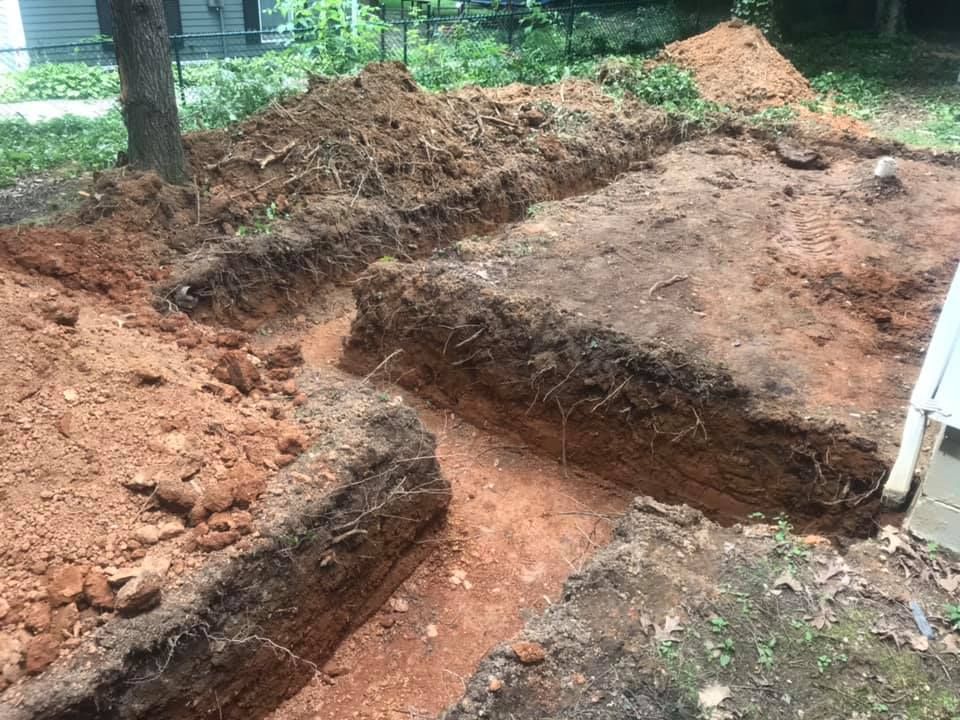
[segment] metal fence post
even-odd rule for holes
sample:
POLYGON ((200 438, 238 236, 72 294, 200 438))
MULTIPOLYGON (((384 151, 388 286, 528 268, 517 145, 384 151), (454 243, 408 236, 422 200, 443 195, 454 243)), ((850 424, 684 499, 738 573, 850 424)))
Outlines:
POLYGON ((171 39, 173 47, 174 53, 181 99, 181 104, 185 104, 185 93, 183 73, 179 44, 176 40, 171 39))
POLYGON ((565 56, 569 60, 571 53, 572 38, 574 22, 574 0, 569 0, 569 7, 566 25, 565 56))
POLYGON ((382 22, 380 34, 380 58, 381 62, 385 62, 386 58, 386 31, 387 27, 386 25, 387 9, 384 0, 381 0, 381 20, 382 22))
POLYGON ((408 23, 407 19, 402 21, 403 33, 403 61, 404 65, 408 65, 408 23))

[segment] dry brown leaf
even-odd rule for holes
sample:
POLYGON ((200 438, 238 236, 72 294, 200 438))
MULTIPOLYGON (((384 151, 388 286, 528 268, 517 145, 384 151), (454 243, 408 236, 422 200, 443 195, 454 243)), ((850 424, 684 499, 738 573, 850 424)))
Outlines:
POLYGON ((943 648, 941 652, 954 655, 960 656, 960 635, 954 633, 950 633, 943 638, 941 642, 943 648))
POLYGON ((655 639, 659 642, 667 642, 676 641, 674 634, 683 631, 683 626, 677 616, 666 616, 661 627, 655 627, 655 639))
POLYGON ((774 582, 772 586, 776 589, 782 587, 788 587, 794 592, 800 594, 803 590, 803 585, 788 571, 784 571, 774 582))
POLYGON ((956 575, 950 574, 945 578, 937 577, 937 584, 945 591, 951 594, 955 594, 960 588, 960 574, 956 575))
POLYGON ((879 541, 887 541, 888 545, 883 550, 891 555, 896 554, 898 550, 902 550, 906 555, 916 558, 916 553, 909 542, 897 528, 888 524, 881 531, 879 537, 879 541))
POLYGON ((848 569, 846 562, 841 558, 835 558, 826 568, 816 573, 814 578, 816 583, 821 586, 840 573, 845 573, 848 569))
POLYGON ((910 637, 910 644, 913 649, 919 652, 926 652, 929 648, 929 639, 923 635, 917 634, 910 637))
POLYGON ((821 607, 819 612, 811 621, 811 625, 818 630, 822 630, 825 628, 829 628, 836 620, 835 614, 826 607, 821 607))
POLYGON ((710 710, 719 706, 727 699, 731 697, 732 693, 729 687, 718 683, 713 683, 699 690, 698 696, 700 707, 706 710, 710 710))

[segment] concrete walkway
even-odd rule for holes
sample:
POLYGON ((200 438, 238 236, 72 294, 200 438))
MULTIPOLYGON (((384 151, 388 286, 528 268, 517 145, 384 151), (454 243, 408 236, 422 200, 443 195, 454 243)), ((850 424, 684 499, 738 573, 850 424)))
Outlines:
POLYGON ((102 99, 98 100, 57 100, 31 101, 0 104, 0 119, 15 118, 19 116, 32 123, 48 120, 70 115, 88 118, 95 118, 103 116, 112 108, 116 106, 116 99, 102 99))

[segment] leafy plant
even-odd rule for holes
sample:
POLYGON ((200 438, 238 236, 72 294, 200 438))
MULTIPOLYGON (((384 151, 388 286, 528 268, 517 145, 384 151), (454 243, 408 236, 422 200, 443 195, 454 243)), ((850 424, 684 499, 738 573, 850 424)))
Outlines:
POLYGON ((349 4, 341 0, 277 0, 275 11, 288 20, 278 27, 278 31, 296 36, 295 49, 313 61, 315 69, 326 74, 338 74, 349 73, 379 57, 380 32, 384 25, 378 14, 377 9, 370 5, 361 4, 358 9, 357 22, 353 22, 349 4))
POLYGON ((756 647, 758 658, 758 664, 769 669, 774 665, 774 650, 777 643, 776 638, 772 638, 767 641, 756 641, 756 647))
POLYGON ((732 11, 733 16, 758 27, 767 35, 776 34, 777 28, 774 0, 734 0, 732 11))
POLYGON ((721 634, 729 627, 729 623, 725 619, 721 617, 712 617, 709 622, 710 622, 712 632, 717 634, 721 634))
POLYGON ((5 78, 6 87, 0 94, 0 102, 15 102, 37 100, 75 99, 79 100, 94 99, 103 99, 118 96, 120 92, 119 77, 115 69, 78 63, 50 63, 33 65, 24 70, 12 73, 5 78))
POLYGON ((960 604, 948 604, 946 607, 946 618, 948 623, 950 623, 953 629, 960 631, 960 604))

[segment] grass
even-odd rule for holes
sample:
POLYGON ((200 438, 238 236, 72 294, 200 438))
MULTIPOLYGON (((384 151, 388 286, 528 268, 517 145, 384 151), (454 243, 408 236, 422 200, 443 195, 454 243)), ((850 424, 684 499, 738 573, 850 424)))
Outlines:
POLYGON ((867 33, 848 34, 820 37, 781 49, 810 81, 820 95, 819 105, 841 115, 849 115, 867 123, 880 135, 915 145, 960 151, 960 86, 957 82, 958 59, 954 47, 907 35, 891 38, 883 38, 867 33))

